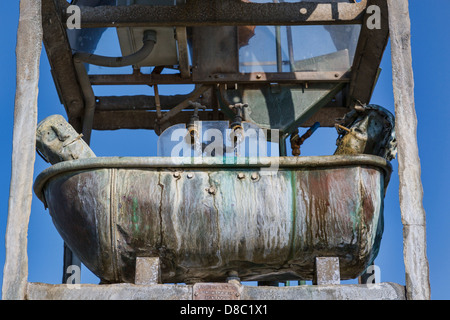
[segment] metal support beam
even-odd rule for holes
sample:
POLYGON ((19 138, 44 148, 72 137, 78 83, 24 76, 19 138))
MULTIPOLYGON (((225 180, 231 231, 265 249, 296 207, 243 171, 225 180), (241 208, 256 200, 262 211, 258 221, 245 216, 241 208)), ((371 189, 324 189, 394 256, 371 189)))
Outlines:
POLYGON ((389 37, 388 10, 386 0, 368 0, 368 6, 375 6, 380 9, 380 28, 368 28, 368 20, 374 15, 370 13, 366 13, 364 17, 352 68, 352 74, 348 97, 349 95, 348 106, 353 107, 356 103, 369 104, 379 73, 379 68, 389 37))
POLYGON ((7 300, 14 300, 25 299, 26 295, 28 277, 27 232, 31 210, 33 177, 36 149, 37 106, 40 58, 42 46, 41 1, 37 0, 21 0, 20 5, 20 14, 16 48, 17 66, 17 72, 13 138, 12 164, 7 226, 5 241, 6 245, 6 252, 3 276, 2 299, 7 300))
POLYGON ((389 8, 389 24, 391 39, 391 49, 396 121, 396 130, 398 145, 398 169, 400 186, 399 190, 400 206, 403 226, 404 258, 406 277, 407 298, 413 300, 430 299, 429 265, 426 253, 426 215, 423 206, 423 189, 421 179, 421 169, 417 141, 417 120, 414 99, 414 82, 412 65, 411 38, 408 0, 387 0, 389 8))
POLYGON ((54 80, 59 96, 61 102, 65 107, 68 117, 69 123, 74 127, 77 132, 81 133, 82 129, 81 121, 83 117, 84 109, 84 105, 82 92, 77 80, 76 72, 73 62, 71 49, 66 34, 65 26, 61 21, 59 13, 62 10, 55 4, 54 0, 42 0, 42 16, 43 40, 54 80))
MULTIPOLYGON (((125 6, 115 6, 81 7, 82 16, 81 23, 81 28, 118 27, 146 27, 159 26, 178 27, 191 26, 270 25, 312 25, 335 24, 360 24, 368 0, 363 0, 358 3, 341 3, 331 2, 327 3, 307 2, 285 3, 255 3, 232 0, 189 0, 185 5, 169 6, 147 6, 143 5, 125 6)), ((66 12, 62 10, 63 20, 68 18, 66 12)))

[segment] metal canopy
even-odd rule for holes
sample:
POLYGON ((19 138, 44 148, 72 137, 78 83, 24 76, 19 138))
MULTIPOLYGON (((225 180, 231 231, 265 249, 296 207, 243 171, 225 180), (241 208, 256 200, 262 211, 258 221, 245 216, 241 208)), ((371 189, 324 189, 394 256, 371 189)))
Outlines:
POLYGON ((388 40, 387 13, 386 1, 379 0, 364 0, 358 3, 324 2, 270 3, 252 3, 233 0, 187 0, 185 4, 174 6, 150 6, 144 5, 120 6, 81 7, 81 28, 127 27, 176 27, 180 63, 178 73, 161 74, 161 68, 156 67, 151 74, 143 74, 136 68, 132 74, 100 74, 88 75, 79 71, 66 33, 67 10, 68 2, 60 0, 42 0, 42 10, 45 48, 49 59, 58 93, 67 113, 69 121, 77 131, 89 137, 91 130, 150 129, 158 132, 172 124, 188 121, 193 112, 186 102, 190 100, 199 102, 213 109, 198 112, 201 120, 220 120, 227 117, 220 109, 215 88, 220 85, 237 86, 241 84, 288 83, 306 87, 312 83, 343 84, 342 89, 327 104, 305 119, 301 126, 309 126, 318 120, 323 127, 334 126, 336 118, 341 117, 357 103, 369 103, 379 70, 379 65, 388 40), (226 70, 215 70, 203 62, 199 70, 194 56, 193 66, 189 65, 187 49, 186 28, 194 27, 194 32, 202 27, 219 27, 271 25, 331 25, 335 24, 362 25, 353 64, 349 70, 278 72, 259 72, 241 73, 233 66, 226 70), (161 85, 166 84, 190 84, 203 87, 200 94, 196 90, 182 99, 178 96, 134 96, 110 97, 94 96, 92 86, 117 85, 161 85), (380 30, 369 30, 364 22, 371 16, 366 12, 366 8, 374 4, 381 8, 382 26, 380 30), (170 112, 170 122, 161 123, 161 117, 170 112))

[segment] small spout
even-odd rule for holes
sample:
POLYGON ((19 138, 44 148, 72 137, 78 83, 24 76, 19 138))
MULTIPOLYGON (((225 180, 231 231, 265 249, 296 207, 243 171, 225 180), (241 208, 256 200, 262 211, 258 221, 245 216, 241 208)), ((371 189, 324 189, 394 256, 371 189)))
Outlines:
POLYGON ((300 147, 304 142, 307 138, 309 138, 320 126, 320 124, 321 123, 317 122, 312 126, 300 137, 298 135, 298 131, 297 129, 297 133, 293 134, 290 139, 292 151, 293 156, 299 156, 300 154, 300 147))
POLYGON ((244 108, 248 107, 248 104, 237 103, 239 104, 231 105, 230 104, 229 108, 235 111, 235 116, 231 125, 231 129, 234 131, 238 129, 242 129, 242 122, 244 118, 244 108))
POLYGON ((198 131, 196 126, 196 122, 200 120, 199 115, 198 116, 199 109, 201 109, 205 110, 207 106, 201 105, 201 104, 197 102, 189 101, 189 105, 193 106, 194 108, 194 114, 190 117, 190 121, 187 125, 187 129, 191 139, 190 143, 193 144, 197 135, 198 138, 198 131))

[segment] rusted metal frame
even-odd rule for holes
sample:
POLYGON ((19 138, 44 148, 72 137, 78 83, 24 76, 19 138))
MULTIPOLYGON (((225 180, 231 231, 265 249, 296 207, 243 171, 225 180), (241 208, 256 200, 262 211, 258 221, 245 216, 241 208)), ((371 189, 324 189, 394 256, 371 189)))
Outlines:
MULTIPOLYGON (((137 95, 135 96, 102 96, 96 97, 96 104, 95 111, 115 111, 138 110, 156 110, 156 102, 154 96, 137 95)), ((161 110, 169 110, 190 97, 190 95, 176 95, 170 96, 160 95, 161 110)))
POLYGON ((180 74, 181 78, 185 79, 190 77, 190 70, 188 50, 187 35, 186 27, 177 27, 176 30, 176 36, 178 47, 178 54, 180 74))
POLYGON ((96 75, 89 75, 89 79, 92 85, 153 85, 157 84, 161 85, 172 84, 193 84, 192 80, 186 79, 181 78, 179 74, 147 74, 138 73, 134 74, 118 74, 108 75, 104 74, 96 75))
POLYGON ((211 80, 207 79, 203 80, 204 83, 210 82, 219 83, 264 83, 285 82, 294 83, 317 82, 349 82, 351 74, 349 71, 336 70, 338 71, 316 71, 308 72, 310 71, 294 72, 280 72, 266 73, 262 72, 242 73, 232 74, 222 73, 213 75, 211 80))
MULTIPOLYGON (((159 134, 160 129, 156 112, 154 111, 148 111, 140 110, 138 111, 96 111, 95 113, 93 127, 94 130, 107 130, 130 129, 142 129, 155 130, 156 133, 159 134)), ((195 113, 191 110, 185 111, 184 110, 177 113, 175 116, 171 117, 170 122, 171 123, 188 123, 191 117, 195 113)), ((203 112, 199 112, 200 121, 213 120, 213 111, 205 111, 203 112)), ((165 121, 159 123, 164 124, 170 123, 165 121)), ((162 129, 166 127, 165 125, 162 129)))
POLYGON ((367 6, 375 5, 379 7, 381 11, 381 29, 369 29, 367 25, 367 20, 372 16, 367 12, 364 17, 353 64, 351 81, 349 89, 347 105, 351 107, 358 103, 365 104, 369 104, 378 77, 380 64, 389 39, 388 10, 386 0, 368 0, 367 6))
POLYGON ((130 75, 123 75, 119 74, 111 75, 88 75, 92 85, 143 85, 166 84, 196 84, 207 83, 211 84, 224 83, 262 83, 285 82, 295 83, 316 82, 349 82, 351 73, 348 71, 337 70, 339 71, 313 72, 301 72, 269 73, 258 72, 250 73, 226 73, 215 74, 210 78, 204 78, 197 81, 193 81, 189 79, 183 79, 178 75, 171 74, 151 75, 144 74, 130 75))
POLYGON ((72 58, 72 52, 68 40, 66 32, 66 27, 62 22, 60 14, 60 7, 56 4, 54 0, 42 0, 42 13, 43 41, 51 68, 52 73, 54 80, 61 102, 64 106, 67 113, 69 122, 80 133, 82 129, 82 122, 84 107, 83 96, 81 88, 78 82, 75 69, 72 58))
MULTIPOLYGON (((147 110, 141 109, 129 110, 131 109, 121 110, 115 110, 111 109, 95 110, 93 129, 98 130, 136 129, 140 129, 155 130, 155 122, 157 118, 156 113, 153 109, 147 110)), ((304 123, 300 126, 306 128, 310 127, 316 122, 320 122, 322 127, 334 127, 335 123, 335 119, 343 116, 349 111, 348 108, 340 107, 325 107, 320 110, 304 123)), ((210 120, 227 119, 222 112, 215 110, 213 111, 203 111, 199 112, 200 120, 210 120)), ((185 109, 174 116, 170 120, 171 123, 188 123, 189 119, 193 112, 185 109)))
MULTIPOLYGON (((160 26, 181 27, 192 26, 269 25, 313 25, 336 24, 361 24, 363 13, 366 8, 367 0, 363 0, 359 3, 340 3, 332 2, 326 3, 308 2, 286 3, 255 3, 232 0, 189 0, 185 5, 169 6, 147 6, 143 5, 125 6, 115 6, 81 7, 82 16, 81 27, 86 28, 113 27, 143 27, 160 26)), ((62 15, 67 18, 67 14, 63 10, 62 15)))
POLYGON ((91 136, 93 119, 95 110, 96 103, 96 99, 90 82, 88 74, 83 62, 75 59, 74 63, 77 74, 78 80, 80 84, 84 98, 85 109, 82 124, 82 130, 83 138, 89 146, 91 136))

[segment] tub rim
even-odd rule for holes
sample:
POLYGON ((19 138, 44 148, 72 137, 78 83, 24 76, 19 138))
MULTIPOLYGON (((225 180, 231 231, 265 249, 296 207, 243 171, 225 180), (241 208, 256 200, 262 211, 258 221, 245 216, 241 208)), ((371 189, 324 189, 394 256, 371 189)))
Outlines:
MULTIPOLYGON (((245 157, 241 158, 236 158, 236 163, 218 163, 217 158, 201 158, 201 162, 197 163, 188 163, 181 161, 177 163, 170 157, 100 157, 80 159, 61 162, 43 170, 36 178, 33 187, 36 196, 45 204, 45 199, 43 190, 47 182, 58 175, 70 172, 103 169, 166 169, 168 170, 177 168, 186 169, 231 169, 240 170, 259 168, 267 168, 271 167, 270 160, 277 159, 277 169, 313 169, 352 166, 370 166, 380 168, 384 171, 384 187, 387 188, 392 171, 392 166, 390 162, 380 156, 362 154, 360 155, 339 155, 317 156, 305 156, 295 157, 291 156, 277 157, 262 157, 257 159, 245 157)), ((187 160, 191 158, 183 158, 187 160)))

